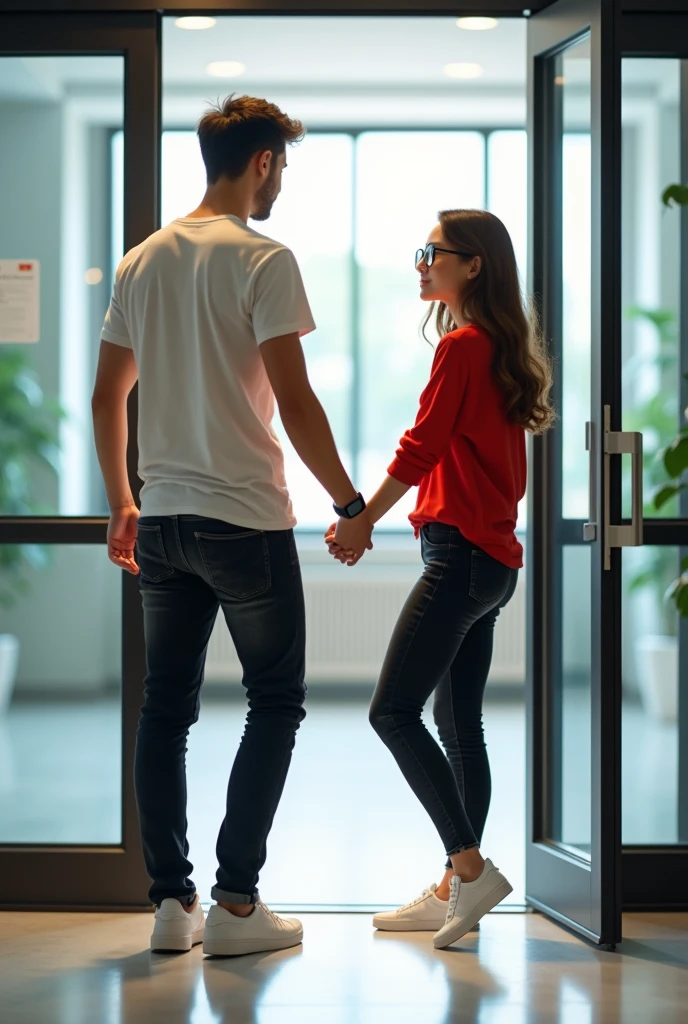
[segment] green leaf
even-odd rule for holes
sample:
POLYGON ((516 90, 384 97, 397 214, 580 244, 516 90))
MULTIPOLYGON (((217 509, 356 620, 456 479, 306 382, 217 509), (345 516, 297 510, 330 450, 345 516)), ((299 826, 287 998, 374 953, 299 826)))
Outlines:
POLYGON ((685 489, 685 485, 665 485, 656 492, 653 498, 653 505, 655 510, 660 510, 681 491, 685 489))
POLYGON ((682 571, 684 571, 688 570, 688 555, 681 560, 680 567, 682 571))
POLYGON ((648 586, 653 585, 656 581, 656 574, 651 568, 638 573, 629 581, 629 592, 634 592, 642 589, 648 586))
POLYGON ((670 207, 672 201, 681 206, 688 206, 688 186, 679 184, 672 184, 665 189, 662 194, 662 201, 666 207, 670 207))
POLYGON ((666 470, 670 477, 675 478, 679 477, 684 470, 688 467, 688 436, 680 436, 665 450, 663 460, 666 470))
MULTIPOLYGON (((679 585, 676 589, 673 596, 677 609, 682 617, 688 617, 688 578, 685 583, 679 583, 679 585)), ((681 579, 686 579, 685 577, 681 577, 681 579)))

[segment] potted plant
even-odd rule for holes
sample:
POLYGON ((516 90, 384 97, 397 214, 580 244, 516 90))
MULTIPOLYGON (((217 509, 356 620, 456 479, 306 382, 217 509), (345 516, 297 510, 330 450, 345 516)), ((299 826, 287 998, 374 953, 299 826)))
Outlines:
MULTIPOLYGON (((17 347, 0 349, 0 515, 21 516, 45 512, 34 499, 32 491, 32 471, 41 464, 53 471, 57 470, 58 447, 57 424, 64 414, 56 403, 46 400, 36 375, 31 368, 27 351, 17 347)), ((47 564, 48 554, 43 546, 30 544, 8 545, 0 545, 0 608, 9 609, 29 590, 28 573, 47 564)), ((13 694, 19 655, 19 640, 11 634, 0 632, 0 714, 7 710, 13 694)))

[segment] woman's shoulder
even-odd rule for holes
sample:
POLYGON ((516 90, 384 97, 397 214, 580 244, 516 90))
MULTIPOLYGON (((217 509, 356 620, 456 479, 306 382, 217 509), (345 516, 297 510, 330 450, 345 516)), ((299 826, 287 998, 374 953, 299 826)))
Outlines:
POLYGON ((444 335, 437 348, 443 347, 458 355, 463 354, 468 358, 476 354, 491 356, 493 347, 491 337, 476 324, 470 324, 466 326, 458 328, 444 335))

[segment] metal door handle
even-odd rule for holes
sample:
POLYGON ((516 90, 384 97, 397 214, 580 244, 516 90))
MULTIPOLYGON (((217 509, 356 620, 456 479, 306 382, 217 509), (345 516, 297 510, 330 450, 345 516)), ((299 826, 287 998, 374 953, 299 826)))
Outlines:
POLYGON ((619 548, 629 546, 641 546, 643 542, 643 440, 641 432, 623 432, 610 430, 611 415, 609 406, 605 406, 604 411, 605 424, 604 439, 604 496, 605 552, 604 567, 609 570, 611 562, 610 557, 611 548, 619 548), (632 454, 632 464, 631 524, 610 524, 609 475, 609 456, 618 454, 632 454))
POLYGON ((597 527, 596 518, 596 462, 595 431, 593 422, 588 421, 586 424, 586 449, 589 453, 589 511, 588 522, 584 523, 583 532, 585 541, 595 541, 597 527))

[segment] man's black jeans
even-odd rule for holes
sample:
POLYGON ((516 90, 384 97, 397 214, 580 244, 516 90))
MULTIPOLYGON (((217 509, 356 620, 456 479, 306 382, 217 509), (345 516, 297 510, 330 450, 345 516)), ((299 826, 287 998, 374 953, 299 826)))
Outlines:
POLYGON ((518 573, 469 543, 455 527, 431 523, 423 528, 421 538, 425 571, 411 593, 396 625, 371 707, 370 722, 392 752, 408 782, 434 822, 448 855, 479 845, 490 805, 491 777, 482 724, 482 702, 492 656, 494 627, 498 614, 514 594, 518 573), (425 704, 434 690, 434 718, 447 756, 425 728, 421 716, 425 704))
POLYGON ((249 708, 244 732, 229 779, 226 812, 217 841, 218 872, 212 898, 226 903, 256 902, 258 875, 266 859, 266 842, 284 786, 298 727, 305 715, 305 609, 298 557, 292 531, 259 532, 212 519, 182 516, 140 518, 137 547, 144 614, 147 665, 144 703, 138 728, 135 763, 135 785, 146 865, 152 880, 150 900, 159 905, 167 896, 189 901, 195 894, 188 854, 186 807, 187 797, 185 755, 189 728, 198 718, 207 645, 220 606, 241 661, 249 708))

